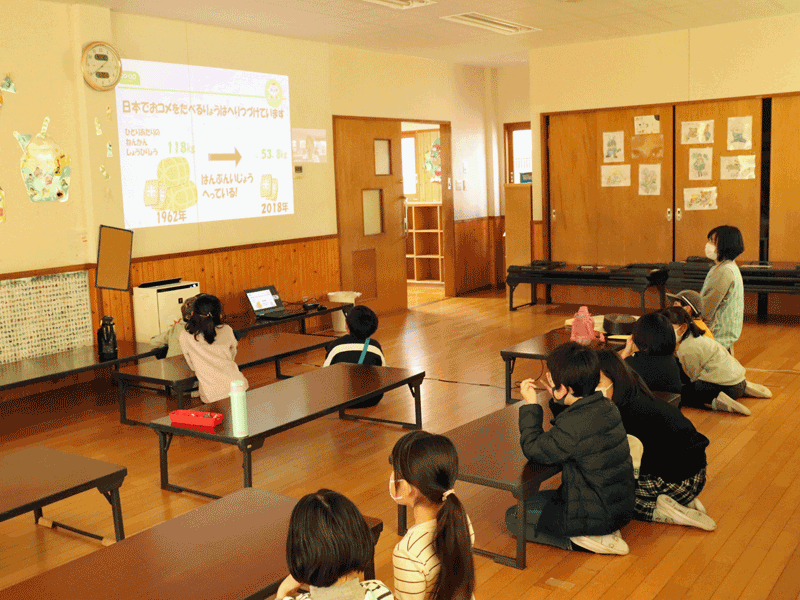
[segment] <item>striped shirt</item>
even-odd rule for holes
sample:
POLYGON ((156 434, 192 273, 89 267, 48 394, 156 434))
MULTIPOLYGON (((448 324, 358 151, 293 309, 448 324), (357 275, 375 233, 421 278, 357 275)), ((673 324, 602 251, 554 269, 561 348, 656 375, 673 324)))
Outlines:
POLYGON ((743 323, 744 297, 743 282, 740 270, 734 261, 726 260, 712 267, 709 271, 704 282, 701 292, 704 319, 708 321, 715 339, 726 349, 730 349, 741 334, 743 323))
MULTIPOLYGON (((429 599, 440 570, 440 562, 434 550, 434 538, 436 530, 436 520, 434 519, 416 525, 410 528, 402 539, 395 547, 393 555, 395 598, 399 600, 425 600, 429 599)), ((471 541, 474 545, 474 532, 471 522, 468 517, 468 522, 471 541)))
MULTIPOLYGON (((324 362, 323 366, 345 362, 346 363, 357 363, 364 348, 365 340, 359 340, 351 335, 346 335, 329 344, 327 348, 328 353, 324 362)), ((380 345, 376 340, 370 338, 370 340, 364 362, 361 364, 375 366, 383 366, 387 364, 380 345)))

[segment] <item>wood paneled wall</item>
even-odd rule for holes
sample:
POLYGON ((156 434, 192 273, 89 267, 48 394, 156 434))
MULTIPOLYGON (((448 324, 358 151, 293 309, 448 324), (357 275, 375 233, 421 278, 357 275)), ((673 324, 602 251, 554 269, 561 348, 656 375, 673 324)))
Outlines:
MULTIPOLYGON (((201 292, 212 294, 220 298, 226 315, 247 313, 250 309, 242 290, 271 284, 275 285, 284 301, 294 302, 302 300, 304 296, 320 298, 323 303, 327 301, 326 292, 340 290, 339 249, 338 236, 322 237, 181 254, 133 259, 131 267, 131 286, 135 287, 144 282, 179 277, 189 281, 199 281, 201 292)), ((104 313, 114 316, 118 338, 134 339, 132 291, 101 290, 95 324, 104 313)))
POLYGON ((504 284, 505 279, 504 248, 504 217, 485 217, 455 222, 456 293, 461 294, 488 287, 498 287, 504 284))

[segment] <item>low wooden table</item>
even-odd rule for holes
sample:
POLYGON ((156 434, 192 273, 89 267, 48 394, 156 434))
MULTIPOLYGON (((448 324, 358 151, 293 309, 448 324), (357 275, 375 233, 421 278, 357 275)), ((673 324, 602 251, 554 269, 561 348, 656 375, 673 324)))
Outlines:
MULTIPOLYGON (((523 570, 526 565, 526 544, 525 533, 526 523, 525 500, 537 492, 541 483, 561 472, 561 465, 544 466, 527 461, 520 447, 519 416, 520 404, 515 404, 444 433, 454 443, 459 459, 459 471, 457 480, 510 492, 517 501, 518 527, 516 556, 512 557, 473 547, 474 553, 493 558, 496 562, 523 570)), ((407 511, 405 505, 398 505, 398 532, 403 536, 407 529, 407 511)), ((545 430, 549 429, 552 415, 548 405, 546 392, 540 392, 540 401, 545 412, 543 424, 545 430)))
MULTIPOLYGON (((558 328, 502 350, 501 355, 505 363, 505 377, 506 403, 517 402, 511 398, 511 379, 517 358, 521 358, 544 361, 555 348, 562 344, 570 341, 571 330, 567 328, 558 328)), ((624 342, 604 342, 594 341, 588 346, 596 351, 604 348, 617 349, 624 347, 624 342)))
POLYGON ((291 322, 299 321, 301 334, 306 334, 306 319, 324 315, 339 311, 344 311, 345 315, 354 304, 350 303, 324 302, 323 306, 327 307, 323 310, 311 310, 280 319, 257 319, 253 313, 248 313, 230 316, 225 322, 233 328, 235 334, 238 338, 251 331, 291 322))
POLYGON ((119 489, 127 473, 127 468, 93 459, 66 453, 42 447, 32 447, 0 457, 0 522, 33 511, 35 523, 54 528, 58 527, 102 541, 106 545, 113 542, 102 536, 75 528, 56 521, 51 521, 43 518, 43 507, 91 489, 95 488, 111 503, 116 542, 124 539, 123 521, 120 502, 119 489))
MULTIPOLYGON (((126 393, 128 387, 148 383, 173 389, 176 397, 178 409, 183 409, 186 395, 197 381, 194 372, 187 364, 185 358, 182 355, 125 367, 113 374, 118 384, 118 401, 120 408, 120 422, 124 424, 146 424, 126 417, 126 393)), ((274 361, 278 378, 285 378, 280 369, 280 359, 324 347, 333 340, 329 337, 308 335, 293 333, 278 332, 274 333, 264 333, 248 336, 239 341, 236 362, 240 370, 274 361)))
POLYGON ((92 345, 81 347, 59 353, 7 363, 0 365, 0 391, 68 376, 89 370, 111 366, 118 369, 121 364, 157 354, 160 349, 149 344, 125 341, 118 341, 118 358, 110 361, 99 361, 97 346, 92 345))
MULTIPOLYGON (((290 515, 298 500, 256 489, 239 491, 137 534, 121 542, 60 566, 0 591, 0 600, 129 600, 256 600, 275 594, 282 580, 289 574, 286 562, 286 540, 290 515)), ((364 517, 376 543, 383 529, 382 520, 364 517)), ((370 572, 364 574, 366 578, 374 578, 374 563, 370 572)))
POLYGON ((237 446, 243 454, 244 487, 252 487, 252 451, 262 447, 266 438, 337 411, 341 419, 370 421, 401 425, 409 429, 421 429, 421 385, 426 372, 395 368, 339 363, 259 388, 247 391, 247 404, 249 435, 242 437, 233 436, 230 399, 207 404, 201 411, 218 412, 224 415, 223 423, 214 428, 173 426, 168 415, 151 421, 150 426, 157 433, 159 440, 161 489, 179 492, 185 491, 213 498, 220 496, 171 484, 168 475, 168 451, 174 435, 201 438, 237 446), (415 401, 415 423, 408 423, 345 413, 347 407, 405 385, 409 386, 415 401))

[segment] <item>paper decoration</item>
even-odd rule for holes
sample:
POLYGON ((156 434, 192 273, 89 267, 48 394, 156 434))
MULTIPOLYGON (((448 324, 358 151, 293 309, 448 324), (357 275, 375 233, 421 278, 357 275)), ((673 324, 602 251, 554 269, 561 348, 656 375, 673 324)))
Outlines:
POLYGON ((424 157, 424 167, 426 171, 431 177, 430 179, 431 183, 441 183, 442 168, 441 161, 441 152, 440 139, 438 136, 432 143, 429 151, 425 152, 424 157))
POLYGON ((717 210, 717 187, 706 187, 704 188, 684 188, 684 209, 688 211, 691 210, 717 210))
POLYGON ((635 135, 656 134, 660 133, 660 115, 648 115, 644 116, 638 116, 634 117, 634 125, 635 135))
POLYGON ((706 121, 689 121, 681 123, 681 144, 708 144, 714 142, 714 120, 708 120, 706 121))
POLYGON ((755 160, 756 156, 754 155, 744 155, 724 157, 720 157, 720 178, 724 180, 743 179, 755 179, 755 160))
POLYGON ((624 162, 624 131, 619 131, 615 132, 603 132, 603 162, 624 162))
POLYGON ((639 195, 649 195, 658 196, 661 192, 661 164, 639 164, 639 195))
POLYGON ((0 86, 0 91, 12 93, 18 93, 13 82, 11 79, 10 74, 7 75, 0 86))
POLYGON ((747 116, 743 117, 728 117, 727 150, 747 150, 752 149, 752 116, 747 116))
POLYGON ((631 160, 653 161, 662 159, 664 154, 664 134, 653 134, 655 135, 635 136, 631 137, 631 160))
POLYGON ((106 111, 107 120, 110 121, 112 121, 112 110, 111 106, 107 106, 106 111))
POLYGON ((24 152, 20 162, 22 178, 32 202, 39 202, 57 201, 64 202, 68 199, 71 169, 69 157, 64 153, 47 133, 50 119, 46 116, 40 133, 35 136, 20 134, 14 130, 13 134, 24 152))
POLYGON ((624 165, 601 166, 601 187, 627 187, 631 185, 630 176, 630 167, 629 163, 624 165))
POLYGON ((2 187, 0 187, 0 223, 2 223, 6 221, 4 202, 5 196, 2 187))
POLYGON ((4 102, 3 95, 4 94, 0 93, 0 108, 1 110, 4 102))
POLYGON ((107 152, 106 156, 109 157, 113 157, 113 148, 111 143, 109 141, 106 148, 107 152))
POLYGON ((102 131, 99 119, 96 116, 94 119, 95 132, 97 136, 98 136, 102 135, 102 131))
POLYGON ((712 178, 713 152, 713 148, 702 148, 692 149, 689 153, 689 180, 709 180, 712 178))
POLYGON ((99 169, 101 173, 106 180, 110 180, 110 176, 107 172, 104 166, 105 165, 100 165, 99 169))

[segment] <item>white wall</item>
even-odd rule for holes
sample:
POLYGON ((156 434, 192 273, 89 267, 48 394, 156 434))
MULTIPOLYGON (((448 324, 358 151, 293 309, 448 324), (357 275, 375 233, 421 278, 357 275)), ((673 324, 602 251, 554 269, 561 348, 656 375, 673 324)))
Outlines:
POLYGON ((532 50, 530 54, 530 117, 533 133, 533 219, 541 218, 541 167, 541 142, 539 124, 542 113, 756 95, 800 91, 800 14, 652 35, 532 50))
POLYGON ((528 65, 508 67, 495 69, 495 76, 497 95, 497 108, 495 120, 495 126, 497 133, 497 154, 498 158, 496 174, 498 182, 500 200, 497 214, 505 214, 505 201, 503 184, 506 180, 507 167, 504 144, 505 145, 503 124, 529 121, 531 117, 530 108, 530 69, 528 65))

